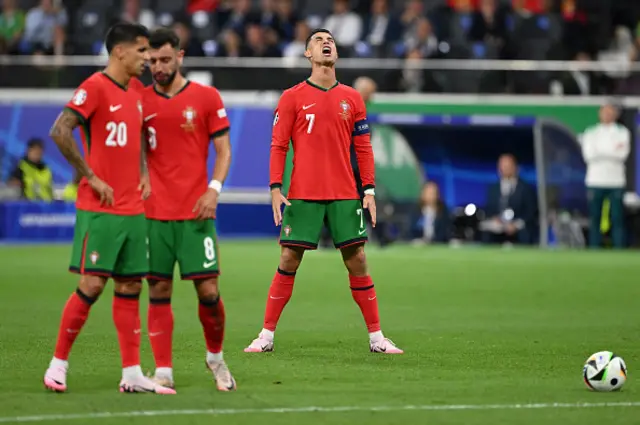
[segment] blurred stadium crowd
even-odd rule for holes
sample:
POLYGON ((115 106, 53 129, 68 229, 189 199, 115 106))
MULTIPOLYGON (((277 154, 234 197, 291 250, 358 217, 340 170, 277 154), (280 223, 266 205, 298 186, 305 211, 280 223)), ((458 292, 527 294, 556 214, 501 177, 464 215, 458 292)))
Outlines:
POLYGON ((2 0, 3 9, 0 18, 0 54, 105 55, 102 37, 111 23, 122 19, 141 23, 149 27, 172 26, 178 31, 187 55, 195 57, 302 57, 304 41, 313 27, 326 27, 333 32, 340 47, 341 57, 428 59, 507 59, 605 61, 610 65, 604 72, 571 72, 529 75, 525 73, 507 84, 505 74, 498 72, 459 76, 456 87, 448 88, 437 73, 418 70, 397 70, 396 75, 387 75, 388 85, 376 77, 382 91, 455 92, 504 92, 503 87, 511 85, 510 93, 548 93, 558 87, 562 94, 607 94, 624 91, 635 92, 634 87, 619 86, 630 74, 624 66, 640 58, 640 1, 631 0, 115 0, 2 0))
POLYGON ((139 22, 149 27, 175 25, 179 28, 189 55, 198 56, 248 56, 259 57, 300 56, 303 42, 311 27, 325 27, 334 32, 344 57, 469 57, 543 59, 594 58, 626 49, 627 56, 636 58, 639 36, 640 2, 632 0, 246 0, 4 0, 0 20, 0 35, 5 53, 99 54, 102 49, 101 41, 106 29, 113 21, 121 19, 139 22))

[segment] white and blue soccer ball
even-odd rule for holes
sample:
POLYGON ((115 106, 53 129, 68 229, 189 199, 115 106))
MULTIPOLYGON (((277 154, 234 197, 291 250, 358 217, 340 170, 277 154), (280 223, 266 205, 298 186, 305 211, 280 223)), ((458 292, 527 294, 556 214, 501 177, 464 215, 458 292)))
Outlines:
POLYGON ((627 368, 623 359, 619 356, 610 351, 601 351, 590 356, 585 363, 583 371, 583 379, 588 388, 594 391, 603 392, 619 391, 627 380, 627 368))

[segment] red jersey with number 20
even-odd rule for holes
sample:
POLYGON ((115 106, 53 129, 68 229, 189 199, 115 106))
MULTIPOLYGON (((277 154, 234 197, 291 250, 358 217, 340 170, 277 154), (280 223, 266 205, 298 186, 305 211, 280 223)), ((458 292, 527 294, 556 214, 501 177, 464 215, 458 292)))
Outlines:
POLYGON ((207 161, 212 138, 219 137, 229 131, 229 121, 220 94, 214 87, 206 86, 193 82, 187 82, 183 89, 171 97, 159 92, 151 85, 144 90, 143 102, 145 127, 149 143, 148 162, 152 191, 151 195, 144 205, 147 218, 159 220, 188 220, 197 218, 193 208, 198 200, 206 191, 208 187, 207 161))
POLYGON ((307 80, 285 91, 281 97, 274 118, 271 148, 270 169, 270 187, 281 185, 288 147, 291 140, 294 152, 293 167, 288 199, 324 200, 359 199, 350 158, 350 146, 354 145, 363 186, 366 189, 374 187, 375 172, 373 155, 365 106, 361 96, 355 89, 338 83, 329 89, 319 87, 307 80))
POLYGON ((87 79, 77 88, 72 99, 66 107, 81 118, 81 136, 84 149, 85 159, 90 167, 98 177, 112 187, 114 192, 114 202, 112 206, 100 205, 100 197, 93 191, 85 177, 80 181, 76 205, 78 209, 95 212, 102 212, 120 215, 135 215, 144 213, 144 205, 138 188, 140 181, 140 167, 142 120, 142 101, 140 89, 141 83, 137 80, 132 78, 129 88, 125 88, 102 72, 97 72, 87 79))

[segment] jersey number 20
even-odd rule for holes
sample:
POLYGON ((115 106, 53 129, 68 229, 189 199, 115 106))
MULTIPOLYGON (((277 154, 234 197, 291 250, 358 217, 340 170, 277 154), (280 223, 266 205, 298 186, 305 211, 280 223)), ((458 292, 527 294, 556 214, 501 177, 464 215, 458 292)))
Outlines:
POLYGON ((122 147, 126 146, 127 142, 127 126, 125 122, 115 122, 111 121, 106 124, 106 129, 109 133, 106 140, 106 146, 111 147, 122 147))

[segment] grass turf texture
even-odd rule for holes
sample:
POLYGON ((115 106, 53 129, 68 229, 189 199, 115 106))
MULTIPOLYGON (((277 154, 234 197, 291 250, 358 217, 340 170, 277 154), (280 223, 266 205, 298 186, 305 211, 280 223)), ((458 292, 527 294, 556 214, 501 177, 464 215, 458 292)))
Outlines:
MULTIPOLYGON (((253 413, 236 410, 212 418, 211 414, 39 421, 43 423, 115 423, 204 424, 217 419, 227 425, 268 421, 280 424, 384 424, 395 423, 534 424, 639 423, 640 404, 624 407, 579 407, 524 409, 366 411, 367 407, 418 405, 476 405, 540 403, 639 403, 640 395, 635 379, 640 351, 638 310, 640 265, 637 252, 559 252, 527 250, 420 248, 398 246, 383 250, 371 246, 367 254, 379 297, 383 330, 407 353, 401 356, 370 355, 364 322, 349 292, 347 276, 337 252, 331 250, 308 253, 296 278, 295 292, 279 324, 274 354, 246 354, 241 352, 261 328, 267 290, 277 265, 279 251, 274 242, 222 241, 220 257, 223 273, 221 282, 227 313, 225 357, 238 382, 238 393, 217 393, 203 364, 205 349, 192 285, 178 281, 173 300, 176 323, 173 359, 178 396, 132 395, 117 392, 120 372, 116 335, 111 318, 111 286, 94 308, 70 358, 69 394, 52 394, 44 391, 41 378, 52 354, 61 308, 76 284, 76 277, 67 272, 69 246, 0 246, 0 312, 1 377, 0 422, 19 416, 194 409, 251 409, 355 406, 366 410, 342 412, 253 413), (620 393, 590 393, 581 381, 582 364, 590 354, 600 350, 611 350, 625 358, 630 371, 629 380, 620 393)), ((152 370, 153 362, 146 334, 143 338, 143 369, 152 370)), ((146 322, 146 302, 142 302, 142 320, 146 322)))

